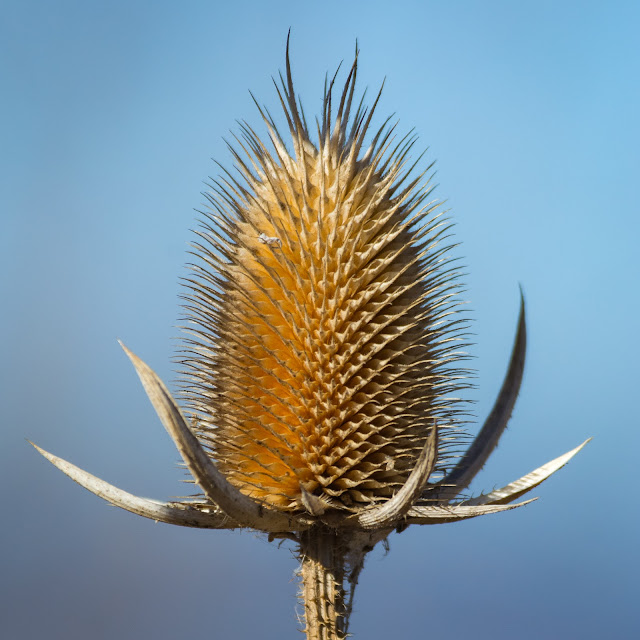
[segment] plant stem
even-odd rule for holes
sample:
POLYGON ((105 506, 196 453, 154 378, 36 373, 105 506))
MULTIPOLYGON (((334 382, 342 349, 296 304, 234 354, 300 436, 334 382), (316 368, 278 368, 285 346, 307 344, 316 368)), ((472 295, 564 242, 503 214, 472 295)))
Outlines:
POLYGON ((344 535, 323 525, 317 525, 306 531, 301 533, 300 546, 301 575, 302 583, 301 596, 304 602, 307 640, 341 640, 346 637, 347 619, 345 604, 346 543, 344 535))

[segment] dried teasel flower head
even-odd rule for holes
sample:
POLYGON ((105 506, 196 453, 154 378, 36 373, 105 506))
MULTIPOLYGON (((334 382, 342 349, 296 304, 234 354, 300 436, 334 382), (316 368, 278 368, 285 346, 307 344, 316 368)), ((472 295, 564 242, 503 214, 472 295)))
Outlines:
POLYGON ((271 150, 245 122, 232 150, 241 179, 228 173, 214 185, 195 252, 198 259, 186 295, 192 338, 187 364, 186 398, 195 418, 194 429, 228 479, 246 495, 287 513, 309 510, 309 499, 320 509, 355 511, 386 501, 403 486, 436 422, 440 431, 434 472, 443 474, 462 427, 458 393, 466 384, 461 343, 465 322, 455 295, 460 288, 448 241, 451 224, 429 199, 431 188, 424 174, 412 178, 408 155, 415 139, 412 135, 398 140, 389 121, 369 136, 377 99, 371 109, 353 103, 357 72, 357 55, 332 115, 334 78, 325 89, 321 121, 313 135, 296 101, 288 58, 286 79, 276 86, 289 129, 291 151, 267 110, 260 110, 269 132, 271 150))
POLYGON ((156 521, 212 529, 251 528, 298 542, 307 638, 314 640, 346 637, 353 593, 366 553, 395 530, 414 524, 440 524, 507 510, 529 502, 511 504, 568 462, 584 444, 504 487, 473 498, 460 496, 489 458, 508 422, 520 387, 525 359, 526 331, 523 298, 511 360, 494 408, 466 451, 465 413, 460 394, 469 385, 464 346, 467 323, 460 309, 459 269, 451 255, 451 224, 430 199, 429 167, 417 176, 408 156, 416 138, 398 136, 390 118, 376 131, 369 131, 379 95, 370 109, 355 99, 357 54, 342 90, 334 93, 335 77, 325 85, 322 115, 312 132, 295 97, 287 44, 286 75, 276 87, 291 139, 287 142, 268 111, 258 106, 268 131, 269 145, 245 122, 231 150, 240 176, 227 172, 214 185, 194 249, 193 275, 185 280, 189 338, 180 359, 184 369, 182 392, 187 411, 186 417, 159 378, 143 361, 126 349, 150 399, 204 497, 164 503, 131 495, 38 448, 48 460, 84 487, 113 504, 156 521))

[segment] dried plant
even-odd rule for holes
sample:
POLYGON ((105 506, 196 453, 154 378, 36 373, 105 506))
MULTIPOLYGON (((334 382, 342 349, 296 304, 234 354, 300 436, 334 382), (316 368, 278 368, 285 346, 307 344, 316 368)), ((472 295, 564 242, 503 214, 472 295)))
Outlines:
POLYGON ((248 528, 296 541, 300 560, 301 591, 308 640, 344 638, 347 634, 353 594, 366 553, 396 530, 412 525, 447 523, 515 508, 531 501, 513 503, 567 463, 586 443, 500 489, 470 499, 462 495, 494 449, 506 427, 519 390, 525 359, 526 331, 523 298, 513 351, 504 382, 488 419, 465 452, 467 411, 458 396, 469 385, 464 351, 467 322, 460 309, 459 269, 450 254, 451 223, 438 211, 426 171, 415 178, 408 157, 415 140, 410 134, 397 142, 389 119, 365 142, 380 93, 370 109, 354 101, 357 70, 357 53, 333 115, 332 103, 335 77, 325 85, 323 109, 315 142, 295 96, 287 46, 286 75, 276 87, 291 137, 292 153, 268 111, 257 105, 268 131, 271 151, 246 122, 231 149, 241 178, 227 172, 215 183, 194 250, 193 277, 186 279, 186 307, 190 329, 182 357, 184 414, 156 374, 124 346, 150 399, 203 495, 178 502, 157 502, 129 494, 38 448, 52 463, 78 483, 110 503, 153 520, 185 526, 218 529, 248 528))

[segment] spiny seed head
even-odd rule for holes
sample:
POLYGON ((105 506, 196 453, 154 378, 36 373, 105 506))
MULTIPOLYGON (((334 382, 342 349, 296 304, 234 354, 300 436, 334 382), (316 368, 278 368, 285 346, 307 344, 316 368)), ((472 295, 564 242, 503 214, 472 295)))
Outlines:
POLYGON ((333 79, 325 88, 322 115, 313 136, 295 97, 288 56, 286 76, 276 88, 292 140, 287 144, 268 111, 258 107, 268 130, 269 146, 244 122, 232 151, 241 179, 227 173, 214 184, 195 249, 194 277, 187 279, 186 307, 190 326, 183 392, 193 416, 193 428, 219 468, 244 493, 283 511, 357 510, 388 499, 404 484, 437 420, 439 445, 436 475, 443 473, 460 437, 463 413, 457 394, 467 384, 460 341, 465 322, 459 311, 457 268, 453 265, 446 239, 451 225, 437 212, 438 204, 428 200, 432 189, 424 174, 414 178, 407 156, 416 139, 409 135, 398 141, 388 120, 369 138, 370 124, 380 93, 371 110, 354 102, 357 67, 357 53, 333 117, 332 99, 333 79))
POLYGON ((332 102, 333 79, 325 88, 322 114, 313 137, 295 97, 287 49, 287 74, 276 87, 291 138, 286 143, 269 112, 258 107, 268 131, 268 145, 245 122, 233 152, 239 179, 228 172, 214 184, 195 249, 194 275, 187 279, 186 304, 189 336, 181 360, 184 367, 183 392, 192 426, 160 378, 145 362, 123 345, 149 398, 205 499, 164 503, 134 496, 37 447, 42 455, 77 482, 110 503, 150 519, 183 526, 216 529, 248 528, 297 542, 307 639, 347 638, 354 590, 367 553, 380 541, 412 524, 440 524, 516 508, 531 501, 514 502, 566 464, 587 442, 501 488, 470 498, 461 497, 495 449, 513 410, 522 379, 526 348, 525 303, 521 294, 518 326, 506 376, 491 412, 468 448, 463 427, 466 416, 458 393, 468 385, 463 339, 466 322, 459 308, 459 274, 446 243, 451 225, 439 214, 426 173, 413 178, 408 158, 415 138, 408 136, 398 141, 388 120, 373 134, 368 133, 379 95, 371 109, 354 102, 357 68, 357 54, 334 113, 332 102))

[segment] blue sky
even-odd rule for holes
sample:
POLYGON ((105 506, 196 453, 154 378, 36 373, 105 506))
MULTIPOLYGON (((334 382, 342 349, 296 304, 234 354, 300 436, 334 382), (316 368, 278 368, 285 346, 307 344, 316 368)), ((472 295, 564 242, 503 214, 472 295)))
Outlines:
POLYGON ((387 78, 379 116, 395 113, 406 131, 415 127, 428 161, 437 160, 437 194, 451 208, 467 271, 467 297, 473 310, 478 388, 473 393, 479 420, 488 412, 505 370, 516 321, 519 282, 526 292, 530 338, 523 390, 507 433, 474 489, 505 484, 594 435, 594 441, 566 468, 537 491, 540 501, 524 509, 455 525, 414 528, 391 538, 391 552, 373 551, 362 576, 351 627, 357 638, 437 636, 511 639, 633 637, 640 631, 637 606, 639 512, 633 490, 637 483, 638 285, 638 209, 640 54, 637 38, 640 10, 635 2, 328 2, 319 3, 108 2, 3 2, 0 26, 1 136, 0 330, 3 337, 0 371, 4 416, 0 437, 0 468, 3 506, 0 622, 6 638, 168 638, 206 633, 212 637, 296 637, 293 553, 251 534, 192 531, 149 522, 109 507, 55 471, 24 442, 25 437, 131 492, 162 499, 186 493, 174 448, 151 409, 116 339, 121 338, 171 383, 180 314, 179 286, 206 179, 231 160, 222 139, 239 119, 260 120, 247 90, 275 110, 278 106, 270 78, 283 68, 286 33, 291 26, 293 70, 307 113, 319 112, 324 74, 351 59, 357 38, 361 53, 359 88, 373 92, 387 78))

